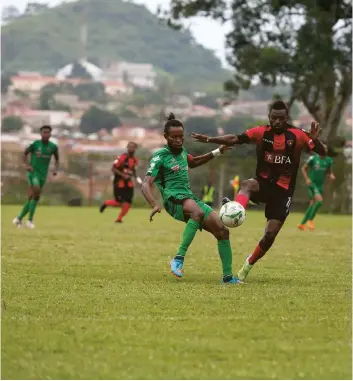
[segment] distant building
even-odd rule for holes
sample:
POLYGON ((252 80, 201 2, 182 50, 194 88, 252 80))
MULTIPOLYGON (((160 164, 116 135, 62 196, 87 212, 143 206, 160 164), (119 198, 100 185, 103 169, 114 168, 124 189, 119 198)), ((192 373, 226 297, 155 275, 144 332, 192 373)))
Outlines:
POLYGON ((114 62, 105 67, 103 73, 105 79, 110 80, 115 80, 123 82, 126 86, 128 83, 134 86, 144 88, 154 88, 155 86, 156 73, 155 72, 152 64, 143 64, 133 63, 121 61, 122 62, 114 62))

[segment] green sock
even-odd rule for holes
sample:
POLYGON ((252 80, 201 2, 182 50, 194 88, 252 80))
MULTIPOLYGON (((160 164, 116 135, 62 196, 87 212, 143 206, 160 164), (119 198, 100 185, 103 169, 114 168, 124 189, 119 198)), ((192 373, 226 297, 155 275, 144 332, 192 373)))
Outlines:
POLYGON ((308 205, 310 206, 308 207, 304 216, 301 223, 303 225, 309 220, 311 219, 309 218, 311 214, 313 206, 315 205, 313 203, 312 205, 308 205))
POLYGON ((17 218, 20 220, 22 220, 24 216, 28 213, 29 209, 29 207, 30 201, 28 201, 23 207, 20 213, 17 218))
POLYGON ((29 202, 29 215, 28 220, 31 221, 33 220, 33 218, 35 211, 38 201, 37 201, 33 199, 29 202))
POLYGON ((187 251, 195 236, 197 231, 200 227, 200 225, 197 221, 190 219, 187 223, 182 236, 182 240, 180 246, 179 245, 178 255, 183 256, 185 256, 187 251))
POLYGON ((308 219, 311 220, 313 220, 319 208, 322 206, 323 202, 321 201, 316 201, 313 205, 311 211, 311 213, 308 219))
POLYGON ((223 277, 227 276, 232 275, 232 252, 229 240, 218 240, 218 251, 221 259, 222 265, 223 277))

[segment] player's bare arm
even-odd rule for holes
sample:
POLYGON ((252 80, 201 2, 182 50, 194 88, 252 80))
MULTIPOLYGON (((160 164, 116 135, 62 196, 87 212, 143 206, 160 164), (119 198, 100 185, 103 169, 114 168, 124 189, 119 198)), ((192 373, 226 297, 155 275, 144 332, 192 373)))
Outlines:
POLYGON ((332 169, 331 167, 329 174, 329 178, 331 182, 334 182, 336 178, 332 169))
POLYGON ((113 165, 112 167, 112 171, 115 175, 120 176, 126 180, 130 178, 131 177, 118 169, 113 165))
POLYGON ((146 200, 151 206, 153 209, 150 215, 150 222, 154 221, 153 220, 153 216, 157 213, 161 213, 161 208, 157 201, 154 198, 152 192, 152 186, 154 182, 155 178, 156 177, 150 176, 146 176, 142 184, 142 188, 141 189, 144 196, 146 200))
POLYGON ((56 176, 59 168, 59 152, 57 148, 56 151, 54 153, 55 163, 55 167, 52 173, 55 177, 56 176))
POLYGON ((309 177, 308 173, 309 167, 307 163, 306 163, 302 166, 301 171, 302 173, 304 178, 307 185, 310 186, 312 183, 309 177))
POLYGON ((192 133, 191 135, 196 141, 204 143, 213 143, 221 145, 232 146, 238 143, 238 138, 236 135, 232 135, 232 134, 215 137, 210 137, 206 135, 196 133, 192 133))
POLYGON ((132 174, 137 183, 140 185, 142 184, 142 179, 138 176, 137 175, 136 168, 134 167, 132 171, 132 174))
POLYGON ((25 166, 26 170, 32 172, 33 170, 33 169, 29 162, 29 155, 31 152, 31 151, 30 147, 27 147, 24 152, 23 159, 25 166))
POLYGON ((205 164, 216 157, 224 154, 229 148, 228 146, 224 145, 222 145, 217 149, 206 154, 194 157, 189 156, 189 159, 188 164, 190 168, 195 168, 205 164))

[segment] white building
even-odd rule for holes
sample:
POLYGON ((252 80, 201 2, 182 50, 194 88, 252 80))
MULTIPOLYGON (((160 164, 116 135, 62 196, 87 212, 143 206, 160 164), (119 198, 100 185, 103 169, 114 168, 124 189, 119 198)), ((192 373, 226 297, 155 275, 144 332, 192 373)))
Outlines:
POLYGON ((104 78, 110 80, 115 80, 124 82, 128 82, 134 86, 144 88, 154 88, 155 86, 156 73, 155 72, 152 64, 140 64, 121 61, 112 63, 104 69, 104 78))

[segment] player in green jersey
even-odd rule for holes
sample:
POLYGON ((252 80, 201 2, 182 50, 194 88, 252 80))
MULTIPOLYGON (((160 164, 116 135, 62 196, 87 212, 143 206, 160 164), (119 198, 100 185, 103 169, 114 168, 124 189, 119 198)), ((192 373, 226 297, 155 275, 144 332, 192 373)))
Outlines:
MULTIPOLYGON (((335 178, 332 168, 333 161, 331 157, 327 156, 323 157, 316 154, 311 156, 303 166, 301 170, 308 188, 310 204, 301 222, 297 227, 301 230, 305 230, 307 225, 310 230, 314 230, 315 227, 313 221, 318 210, 323 203, 323 191, 326 175, 329 174, 329 179, 334 182, 335 178)), ((324 147, 327 153, 327 146, 324 147)))
POLYGON ((52 128, 46 125, 41 127, 40 131, 41 135, 41 139, 33 142, 26 149, 24 153, 24 161, 27 170, 28 192, 29 197, 27 202, 23 207, 20 213, 12 222, 18 227, 22 227, 22 220, 28 212, 29 214, 27 223, 27 227, 34 228, 33 219, 36 207, 40 197, 41 191, 45 184, 49 168, 51 157, 55 156, 55 168, 52 175, 56 175, 59 163, 59 154, 57 145, 50 141, 52 128), (30 153, 30 161, 27 160, 30 153))
POLYGON ((226 145, 204 155, 193 157, 189 155, 183 146, 184 138, 184 126, 171 112, 164 127, 164 136, 168 144, 154 154, 142 186, 144 196, 153 209, 150 215, 150 222, 155 214, 161 212, 161 207, 152 195, 152 186, 155 182, 163 198, 163 205, 167 212, 175 219, 186 223, 181 242, 177 254, 170 264, 172 274, 180 279, 183 275, 184 257, 198 230, 204 229, 214 235, 218 242, 218 251, 221 259, 223 271, 223 283, 234 284, 242 283, 232 274, 232 252, 229 239, 229 230, 224 226, 219 217, 212 208, 197 198, 191 190, 188 172, 188 168, 195 168, 208 162, 217 156, 222 155, 227 149, 226 145))

